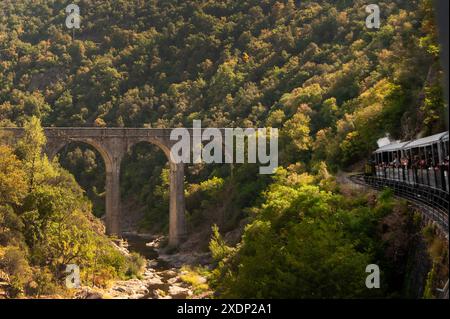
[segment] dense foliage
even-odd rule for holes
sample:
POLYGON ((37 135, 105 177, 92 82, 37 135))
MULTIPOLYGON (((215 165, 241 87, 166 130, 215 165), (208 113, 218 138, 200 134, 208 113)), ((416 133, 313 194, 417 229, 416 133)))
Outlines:
MULTIPOLYGON (((93 0, 75 1, 81 8, 82 25, 74 34, 65 27, 65 2, 56 0, 43 2, 22 1, 2 1, 0 20, 0 120, 4 125, 21 124, 31 115, 39 116, 45 125, 66 126, 90 126, 163 127, 190 126, 193 119, 202 119, 204 126, 218 127, 243 126, 271 126, 282 128, 282 164, 286 165, 300 161, 326 161, 330 168, 349 165, 367 156, 375 146, 376 139, 388 133, 395 137, 411 138, 418 133, 426 134, 444 130, 444 105, 440 84, 439 47, 436 43, 436 29, 430 0, 398 1, 378 1, 383 16, 381 30, 368 29, 365 25, 365 1, 295 1, 291 0, 201 1, 101 1, 93 0)), ((92 152, 74 150, 64 165, 76 173, 77 178, 95 201, 96 214, 101 215, 104 209, 101 204, 103 176, 101 164, 92 165, 92 152), (98 176, 96 180, 81 177, 86 171, 98 176)), ((143 176, 152 176, 152 188, 163 183, 164 159, 145 169, 143 176)), ((145 190, 136 197, 161 196, 150 193, 144 185, 149 179, 139 178, 134 184, 145 190)), ((149 213, 158 207, 151 203, 147 205, 149 213)), ((131 174, 131 167, 125 167, 125 177, 131 174)), ((150 221, 157 217, 150 213, 150 221)))
MULTIPOLYGON (((443 130, 444 104, 440 85, 441 73, 438 63, 439 51, 430 0, 398 1, 378 1, 383 16, 381 30, 366 29, 365 1, 295 1, 291 0, 201 1, 105 1, 93 0, 73 1, 81 7, 82 27, 73 33, 65 27, 65 1, 5 1, 0 5, 0 122, 4 125, 20 125, 31 115, 40 117, 45 125, 66 126, 92 126, 163 127, 190 126, 193 119, 203 119, 203 126, 220 127, 241 126, 271 126, 282 128, 282 164, 286 165, 300 161, 325 161, 333 169, 351 164, 366 156, 375 146, 376 139, 388 133, 395 137, 411 138, 418 133, 427 134, 443 130)), ((94 202, 96 214, 101 216, 104 178, 102 163, 93 164, 93 153, 75 149, 67 151, 69 159, 62 164, 73 171, 94 202)), ((146 205, 150 223, 158 217, 152 213, 162 207, 163 197, 148 190, 148 178, 126 181, 127 177, 133 174, 131 167, 124 167, 124 185, 132 183, 142 190, 136 197, 140 206, 146 205), (150 196, 156 199, 149 202, 141 199, 150 196)), ((156 161, 153 166, 144 168, 144 155, 140 165, 145 172, 140 176, 151 177, 151 189, 163 184, 161 176, 166 160, 156 161)), ((209 177, 210 170, 199 174, 209 177)), ((98 153, 95 161, 102 162, 98 153)))
POLYGON ((408 253, 402 252, 403 248, 395 247, 397 256, 389 256, 389 240, 381 240, 389 232, 386 222, 386 217, 395 214, 406 222, 398 222, 400 231, 392 237, 413 236, 419 227, 412 214, 408 216, 404 204, 395 204, 389 192, 383 193, 377 198, 363 194, 358 196, 340 192, 333 178, 327 174, 326 168, 322 166, 320 172, 315 176, 300 174, 292 168, 279 170, 273 183, 264 194, 264 203, 253 211, 252 222, 246 226, 242 241, 234 248, 226 246, 216 227, 210 246, 213 256, 217 261, 217 267, 213 273, 213 282, 219 295, 226 298, 342 298, 385 297, 405 292, 404 288, 407 283, 400 276, 409 258, 408 253), (377 264, 383 271, 381 289, 369 290, 366 286, 366 267, 371 264, 377 264), (398 282, 391 280, 392 276, 397 277, 398 282))

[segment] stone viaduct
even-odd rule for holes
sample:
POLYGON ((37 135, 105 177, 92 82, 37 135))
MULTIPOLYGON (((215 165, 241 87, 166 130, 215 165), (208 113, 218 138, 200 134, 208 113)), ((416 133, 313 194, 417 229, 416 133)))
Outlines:
MULTIPOLYGON (((88 144, 95 148, 101 155, 105 163, 106 171, 106 230, 109 235, 120 235, 120 216, 121 212, 120 193, 120 172, 121 162, 126 153, 137 143, 146 142, 158 146, 167 156, 170 166, 170 206, 169 245, 176 246, 186 237, 185 202, 184 193, 184 164, 178 164, 171 161, 170 156, 170 150, 172 145, 178 141, 170 141, 171 129, 121 128, 43 128, 48 141, 44 150, 51 160, 64 146, 72 142, 80 142, 88 144)), ((15 140, 24 134, 22 128, 3 128, 2 132, 9 132, 15 140)))

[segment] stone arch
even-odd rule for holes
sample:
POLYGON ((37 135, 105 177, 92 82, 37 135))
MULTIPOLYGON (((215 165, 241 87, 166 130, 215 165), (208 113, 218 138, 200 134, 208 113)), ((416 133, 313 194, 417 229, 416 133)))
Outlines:
POLYGON ((148 138, 142 137, 144 138, 136 138, 130 141, 128 141, 127 146, 127 153, 131 152, 132 149, 138 144, 143 143, 147 143, 156 146, 163 151, 163 152, 166 156, 167 159, 170 163, 170 147, 163 142, 155 138, 148 138))
POLYGON ((127 143, 127 150, 121 162, 121 169, 120 182, 122 207, 121 222, 121 232, 129 232, 139 227, 139 221, 147 218, 150 207, 159 207, 153 212, 158 214, 161 218, 153 218, 152 223, 147 225, 152 229, 156 226, 162 226, 168 222, 169 214, 169 200, 168 196, 169 188, 169 184, 163 186, 168 197, 163 199, 164 206, 156 205, 153 199, 151 201, 146 197, 153 197, 156 184, 150 185, 158 179, 163 169, 168 171, 169 165, 169 160, 166 152, 159 146, 144 139, 137 139, 127 143), (127 199, 137 197, 141 199, 137 203, 134 201, 127 203, 127 199), (155 170, 157 166, 158 170, 155 170))
POLYGON ((170 175, 169 190, 170 194, 169 207, 169 246, 177 246, 186 238, 187 234, 185 211, 184 179, 184 171, 185 165, 182 163, 174 163, 171 159, 170 153, 171 151, 169 142, 157 138, 147 137, 129 139, 127 142, 126 152, 130 152, 134 146, 140 143, 146 143, 157 146, 158 148, 162 150, 166 157, 170 168, 170 175))
POLYGON ((109 153, 101 144, 94 140, 89 138, 84 139, 82 138, 69 138, 71 139, 66 139, 53 142, 51 141, 47 141, 47 145, 45 151, 49 159, 51 160, 66 146, 72 143, 81 143, 86 144, 92 147, 97 151, 98 151, 102 158, 105 164, 105 168, 107 169, 112 167, 112 159, 109 153))
POLYGON ((108 149, 101 142, 91 138, 67 138, 61 139, 49 138, 47 141, 46 150, 47 156, 52 159, 60 152, 62 148, 74 142, 87 144, 95 149, 101 156, 105 165, 105 212, 105 221, 107 233, 113 235, 120 235, 120 230, 119 218, 120 216, 120 189, 118 184, 119 182, 118 174, 120 173, 120 157, 118 161, 113 155, 112 152, 108 149))

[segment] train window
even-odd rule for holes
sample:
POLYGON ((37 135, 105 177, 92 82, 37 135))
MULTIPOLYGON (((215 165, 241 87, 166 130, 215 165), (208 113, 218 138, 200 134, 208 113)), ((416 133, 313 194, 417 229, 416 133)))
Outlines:
POLYGON ((448 158, 449 152, 449 147, 448 143, 444 143, 444 149, 443 154, 444 160, 447 156, 448 158))
POLYGON ((432 162, 434 166, 438 165, 440 163, 439 154, 438 145, 437 143, 432 145, 432 162))

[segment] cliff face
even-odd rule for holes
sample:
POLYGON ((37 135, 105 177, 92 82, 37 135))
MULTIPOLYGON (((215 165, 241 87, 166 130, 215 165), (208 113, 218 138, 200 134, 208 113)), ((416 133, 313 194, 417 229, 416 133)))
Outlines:
POLYGON ((380 237, 384 244, 383 256, 385 264, 389 267, 390 278, 385 278, 389 286, 389 291, 394 293, 393 297, 411 298, 415 299, 428 298, 439 298, 440 295, 437 289, 442 289, 445 285, 448 278, 448 242, 436 228, 422 219, 420 213, 415 207, 408 205, 404 209, 398 210, 384 218, 380 224, 378 232, 380 237), (401 296, 397 296, 395 292, 401 292, 401 296))
POLYGON ((404 288, 405 292, 405 296, 409 298, 421 298, 423 297, 427 279, 427 276, 430 271, 432 267, 432 263, 427 249, 427 244, 422 236, 417 236, 417 238, 411 242, 410 252, 406 271, 404 288))
POLYGON ((401 138, 404 140, 409 140, 423 137, 442 132, 448 125, 445 114, 445 109, 448 115, 448 107, 445 106, 445 102, 443 98, 443 88, 442 90, 443 74, 440 66, 437 62, 429 66, 427 75, 422 88, 419 93, 416 101, 412 101, 411 109, 405 113, 401 120, 402 132, 401 138), (433 121, 434 125, 430 125, 433 121))

